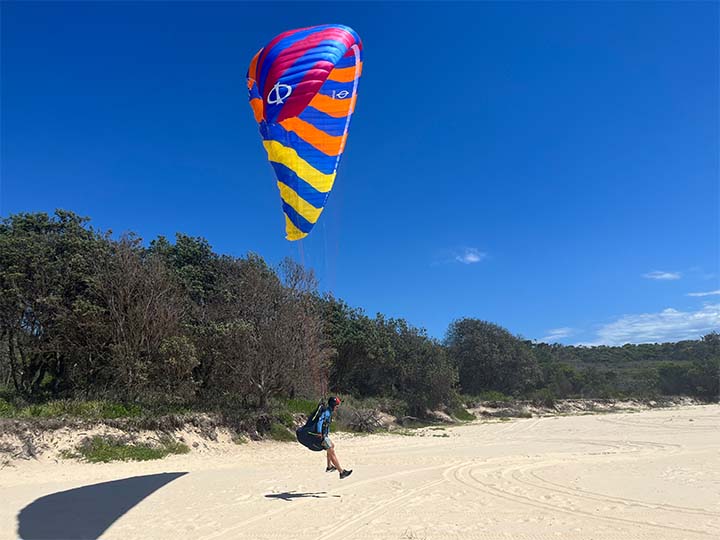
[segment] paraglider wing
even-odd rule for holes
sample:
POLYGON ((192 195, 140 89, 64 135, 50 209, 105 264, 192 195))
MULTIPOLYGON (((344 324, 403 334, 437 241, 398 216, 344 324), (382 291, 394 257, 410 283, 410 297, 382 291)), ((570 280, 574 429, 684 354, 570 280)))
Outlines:
POLYGON ((282 202, 288 240, 298 240, 308 235, 322 212, 334 183, 338 165, 345 146, 351 116, 356 104, 358 83, 362 67, 362 44, 357 34, 348 27, 340 25, 324 25, 288 31, 276 37, 255 55, 251 62, 247 76, 250 104, 259 127, 268 158, 274 170, 282 202))

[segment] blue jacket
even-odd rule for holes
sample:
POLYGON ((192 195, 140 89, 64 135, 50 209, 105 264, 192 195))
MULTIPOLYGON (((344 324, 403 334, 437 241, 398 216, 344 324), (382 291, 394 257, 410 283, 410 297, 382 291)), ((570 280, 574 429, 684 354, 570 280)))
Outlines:
POLYGON ((316 427, 316 433, 322 434, 325 438, 329 433, 329 426, 332 420, 332 411, 327 407, 321 414, 318 420, 316 427))

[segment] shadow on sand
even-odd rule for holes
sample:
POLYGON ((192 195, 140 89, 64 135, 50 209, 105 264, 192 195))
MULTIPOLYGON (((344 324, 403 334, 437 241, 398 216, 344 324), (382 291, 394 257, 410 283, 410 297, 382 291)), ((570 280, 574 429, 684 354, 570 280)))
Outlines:
POLYGON ((281 499, 287 501, 291 501, 292 499, 303 498, 321 498, 340 497, 340 495, 329 495, 325 492, 306 493, 290 491, 290 492, 268 494, 264 496, 267 498, 281 499))
POLYGON ((18 537, 23 540, 65 540, 98 539, 106 529, 120 517, 144 499, 162 487, 187 473, 181 473, 167 473, 135 477, 86 486, 41 497, 21 510, 18 517, 18 537))

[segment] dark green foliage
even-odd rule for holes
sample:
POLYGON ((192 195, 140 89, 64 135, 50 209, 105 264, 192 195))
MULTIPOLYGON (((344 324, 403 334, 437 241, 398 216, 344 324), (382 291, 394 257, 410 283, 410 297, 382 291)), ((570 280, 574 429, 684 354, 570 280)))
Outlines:
POLYGON ((625 345, 621 347, 598 346, 592 347, 565 346, 526 342, 539 362, 543 372, 541 387, 557 398, 574 397, 601 398, 631 396, 642 397, 653 397, 661 395, 680 395, 693 396, 708 400, 717 400, 720 390, 718 386, 720 379, 720 336, 714 331, 700 340, 657 344, 625 345))
POLYGON ((457 381, 457 371, 450 361, 444 348, 438 343, 428 338, 424 331, 411 327, 404 320, 386 322, 393 330, 392 334, 399 367, 399 396, 408 404, 410 415, 423 416, 428 410, 432 410, 450 401, 457 381))
POLYGON ((481 401, 498 402, 508 402, 512 400, 511 397, 501 392, 490 390, 492 391, 488 391, 482 392, 476 398, 481 401))
POLYGON ((332 391, 362 396, 372 396, 395 395, 399 372, 395 360, 395 352, 392 347, 391 337, 384 327, 365 315, 361 310, 351 308, 341 300, 327 297, 324 303, 324 317, 330 342, 336 353, 330 371, 330 387, 332 391))
POLYGON ((60 210, 53 217, 45 214, 21 214, 4 219, 0 231, 0 384, 11 384, 14 394, 32 402, 56 398, 107 398, 121 401, 179 405, 197 403, 220 407, 239 399, 243 406, 266 407, 270 396, 317 395, 326 385, 330 349, 326 345, 320 306, 312 275, 288 260, 276 272, 255 254, 242 258, 217 256, 205 240, 178 234, 174 246, 161 237, 145 249, 140 239, 129 234, 116 241, 87 227, 87 220, 60 210))
POLYGON ((17 410, 15 406, 4 399, 0 397, 0 418, 8 418, 13 417, 17 414, 17 410))
POLYGON ((161 236, 150 243, 150 252, 154 253, 163 259, 167 267, 175 273, 190 299, 196 304, 202 306, 207 305, 216 291, 218 274, 216 266, 219 258, 212 250, 206 239, 177 233, 175 245, 171 244, 165 237, 161 236))
POLYGON ((449 400, 457 381, 457 371, 448 358, 442 345, 429 338, 423 330, 413 327, 401 319, 389 319, 379 314, 374 320, 366 316, 361 311, 351 308, 341 301, 328 296, 325 300, 325 318, 330 341, 336 352, 330 373, 330 386, 333 391, 361 396, 381 396, 399 398, 406 402, 411 414, 421 415, 449 400))
POLYGON ((498 391, 507 394, 519 395, 535 387, 540 380, 541 374, 537 360, 525 343, 499 326, 488 322, 475 319, 462 319, 451 323, 445 342, 450 357, 458 369, 461 390, 465 393, 476 394, 490 390, 498 391))
POLYGON ((658 369, 659 386, 662 394, 671 395, 695 395, 707 398, 717 397, 720 377, 720 359, 705 359, 686 364, 666 362, 660 365, 658 369))
POLYGON ((109 245, 107 239, 86 227, 87 219, 66 211, 57 211, 53 217, 46 214, 16 214, 0 222, 0 350, 7 363, 4 367, 5 381, 12 384, 16 392, 29 400, 68 394, 84 384, 88 375, 88 363, 95 357, 108 355, 103 328, 96 328, 96 321, 104 315, 104 308, 93 293, 93 285, 97 277, 97 265, 108 257, 109 245))
POLYGON ((442 344, 406 321, 378 315, 372 317, 332 296, 319 297, 313 273, 289 259, 272 269, 259 255, 233 257, 215 254, 206 239, 177 234, 173 245, 163 236, 146 245, 132 233, 115 239, 90 227, 87 219, 60 209, 53 214, 16 214, 0 221, 0 417, 71 417, 106 419, 192 409, 218 411, 235 425, 269 432, 274 421, 286 430, 294 424, 293 414, 312 412, 319 399, 338 393, 349 406, 345 425, 370 426, 377 411, 403 416, 423 417, 431 410, 448 407, 462 416, 457 391, 495 401, 525 396, 548 405, 564 397, 611 397, 680 394, 714 400, 719 394, 720 335, 712 333, 697 341, 615 347, 586 347, 551 345, 523 340, 497 325, 476 319, 461 319, 452 323, 442 344))

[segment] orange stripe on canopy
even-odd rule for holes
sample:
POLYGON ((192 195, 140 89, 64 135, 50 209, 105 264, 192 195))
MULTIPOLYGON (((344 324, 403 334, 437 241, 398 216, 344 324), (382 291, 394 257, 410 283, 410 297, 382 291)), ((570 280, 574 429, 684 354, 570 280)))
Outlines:
MULTIPOLYGON (((354 66, 344 68, 336 68, 329 74, 328 79, 332 81, 345 83, 354 81, 356 77, 356 67, 354 66)), ((362 69, 362 62, 358 64, 357 77, 359 77, 361 73, 362 69)))
POLYGON ((353 111, 355 103, 354 94, 352 99, 335 99, 329 96, 322 94, 316 94, 310 102, 309 105, 330 116, 337 118, 341 118, 346 116, 353 111))
POLYGON ((254 116, 256 122, 260 123, 263 119, 263 103, 261 99, 257 98, 250 99, 250 104, 252 108, 254 116))
POLYGON ((295 133, 306 142, 329 156, 337 156, 342 149, 343 143, 343 136, 332 136, 321 130, 309 123, 297 117, 292 117, 282 121, 281 124, 284 128, 295 133))
POLYGON ((258 51, 251 61, 248 72, 248 77, 256 81, 257 79, 256 68, 257 70, 257 63, 260 55, 263 49, 259 50, 261 51, 258 51))

